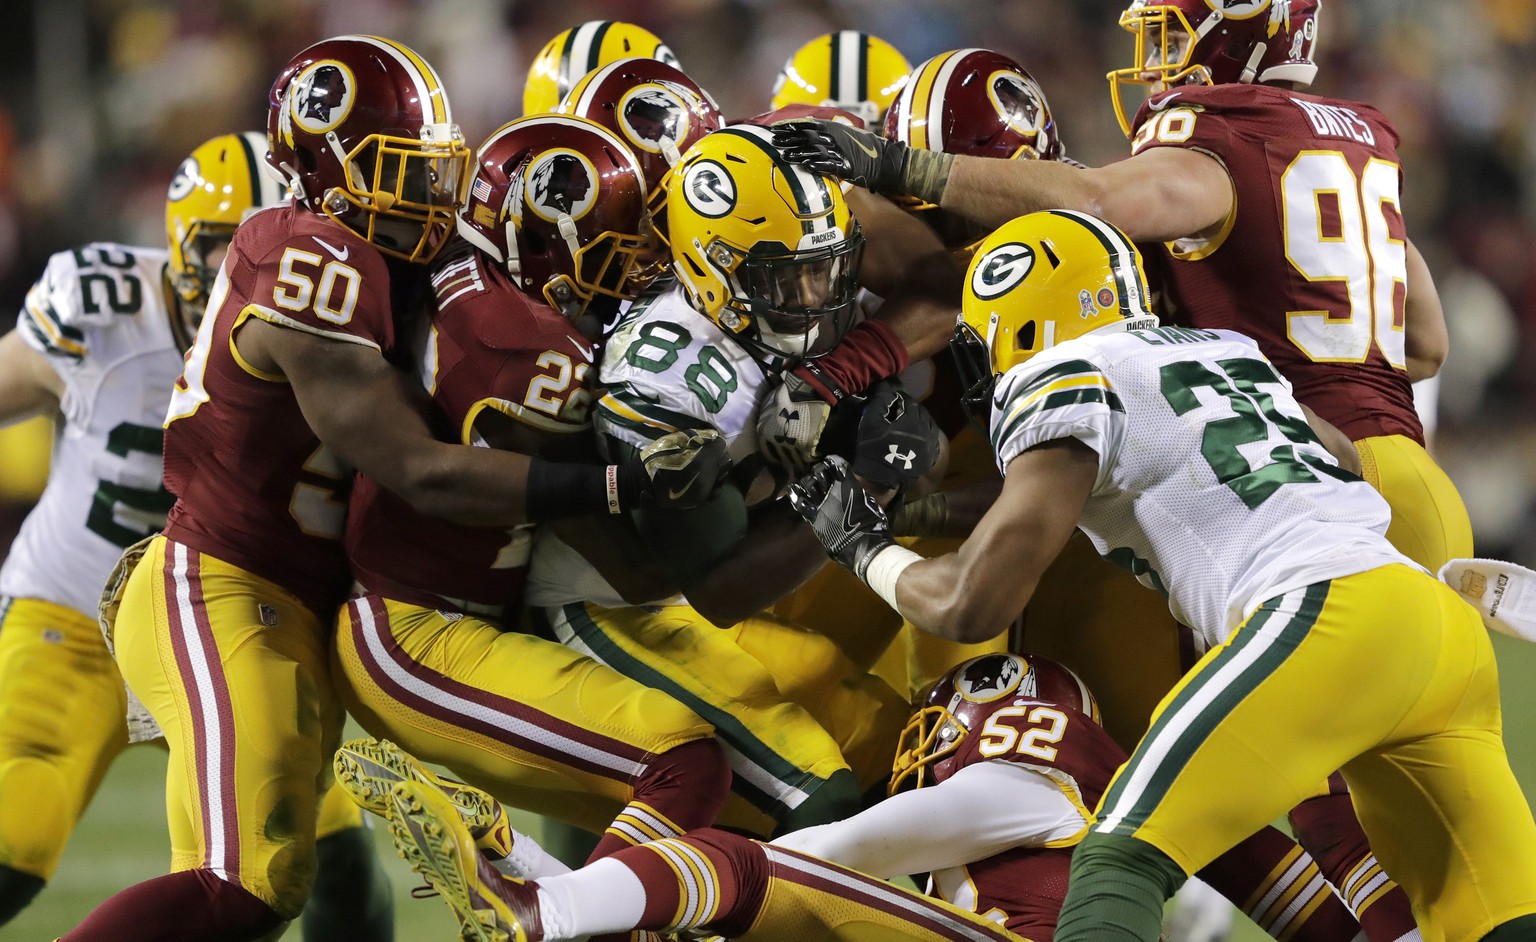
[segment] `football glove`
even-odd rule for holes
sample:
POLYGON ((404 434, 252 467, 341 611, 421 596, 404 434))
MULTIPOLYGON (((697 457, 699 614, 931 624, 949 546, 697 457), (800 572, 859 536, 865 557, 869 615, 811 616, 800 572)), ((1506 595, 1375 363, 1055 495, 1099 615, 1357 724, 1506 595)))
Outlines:
POLYGON ((894 543, 886 514, 876 501, 854 478, 848 462, 841 457, 833 456, 820 462, 804 477, 790 487, 789 496, 792 507, 809 523, 831 558, 850 570, 862 580, 874 555, 894 543))
POLYGON ((806 474, 816 457, 819 444, 835 403, 827 401, 799 370, 804 367, 782 373, 778 383, 769 390, 759 407, 756 424, 758 447, 770 463, 787 470, 792 478, 806 474))
POLYGON ((869 389, 859 420, 852 462, 852 472, 872 484, 900 491, 919 480, 932 469, 942 447, 942 434, 928 410, 895 380, 884 380, 869 389))
POLYGON ((1461 597, 1479 611, 1486 627, 1493 631, 1536 643, 1536 572, 1513 563, 1484 559, 1452 559, 1439 569, 1438 578, 1457 591, 1461 597))
POLYGON ((668 433, 645 447, 640 453, 639 460, 644 477, 644 491, 650 502, 662 508, 684 510, 700 506, 713 495, 731 467, 731 462, 725 441, 715 430, 682 430, 668 433))
POLYGON ((940 202, 954 156, 942 152, 911 148, 905 144, 889 140, 876 133, 823 119, 796 119, 772 125, 774 144, 788 160, 805 166, 812 171, 845 180, 876 193, 895 193, 915 196, 936 204, 940 202))

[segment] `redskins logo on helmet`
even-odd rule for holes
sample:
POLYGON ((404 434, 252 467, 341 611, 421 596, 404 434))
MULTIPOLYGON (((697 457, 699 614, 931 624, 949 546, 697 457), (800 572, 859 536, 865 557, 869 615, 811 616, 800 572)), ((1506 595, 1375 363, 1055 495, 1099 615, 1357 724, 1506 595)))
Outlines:
POLYGON ((1000 116, 1010 128, 1022 135, 1038 135, 1043 129, 1043 120, 1046 116, 1042 95, 1032 81, 1017 73, 1008 71, 993 72, 988 81, 988 96, 1000 116))
POLYGON ((690 130, 688 107, 679 91, 668 83, 659 82, 631 90, 620 99, 616 111, 627 138, 647 153, 659 154, 663 152, 663 141, 676 141, 684 139, 690 130))
POLYGON ((542 154, 530 165, 526 175, 526 187, 525 206, 547 222, 557 222, 563 215, 575 220, 583 219, 595 205, 598 189, 596 183, 597 171, 583 154, 570 149, 555 149, 542 154))
POLYGON ((346 66, 339 62, 326 60, 312 64, 297 75, 289 87, 288 105, 292 120, 312 134, 322 133, 338 126, 349 115, 354 99, 355 80, 346 66))
POLYGON ((1097 702, 1083 681, 1072 670, 1052 660, 1031 654, 990 654, 964 661, 934 682, 902 732, 888 790, 890 794, 943 781, 956 771, 959 748, 973 733, 982 729, 998 709, 1025 701, 1035 701, 1077 711, 1096 723, 1101 722, 1097 702))

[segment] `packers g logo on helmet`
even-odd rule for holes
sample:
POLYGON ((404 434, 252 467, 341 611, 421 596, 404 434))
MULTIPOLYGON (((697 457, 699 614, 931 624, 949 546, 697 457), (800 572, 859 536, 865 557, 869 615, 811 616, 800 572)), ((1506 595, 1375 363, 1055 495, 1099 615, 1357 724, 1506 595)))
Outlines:
POLYGON ((722 218, 734 210, 737 202, 737 194, 734 180, 726 169, 719 163, 709 160, 702 160, 690 167, 684 175, 682 186, 685 199, 691 207, 701 215, 710 218, 722 218))
POLYGON ((1000 296, 1013 288, 1028 275, 1033 266, 1035 255, 1033 249, 1023 243, 1011 242, 992 249, 972 268, 971 291, 978 298, 988 300, 1000 296))

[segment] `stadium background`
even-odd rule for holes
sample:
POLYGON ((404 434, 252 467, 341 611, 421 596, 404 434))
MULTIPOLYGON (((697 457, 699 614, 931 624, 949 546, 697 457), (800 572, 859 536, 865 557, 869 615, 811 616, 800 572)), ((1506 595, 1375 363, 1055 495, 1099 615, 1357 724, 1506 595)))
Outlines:
MULTIPOLYGON (((1015 57, 1042 82, 1070 154, 1093 166, 1123 157, 1127 146, 1113 119, 1103 73, 1129 58, 1130 38, 1114 26, 1123 3, 1106 0, 645 0, 5 0, 0 27, 0 324, 2 333, 49 254, 92 239, 163 245, 163 198, 174 168, 191 148, 213 134, 264 126, 266 86, 291 54, 323 36, 360 31, 392 36, 420 50, 443 74, 459 122, 472 145, 519 112, 523 75, 537 49, 555 32, 589 18, 629 19, 659 34, 730 116, 765 111, 772 79, 793 48, 818 33, 839 28, 862 28, 892 41, 913 64, 946 49, 983 44, 1015 57)), ((1429 261, 1445 302, 1453 349, 1442 375, 1435 452, 1460 487, 1471 512, 1480 553, 1536 565, 1536 94, 1536 0, 1324 0, 1318 93, 1375 102, 1401 131, 1409 230, 1429 261)), ((162 871, 166 860, 161 754, 141 747, 120 759, 77 833, 54 880, 36 903, 0 932, 0 940, 52 938, 117 888, 162 871)), ((41 420, 0 432, 0 547, 6 546, 46 475, 49 426, 41 420)), ((1528 795, 1536 796, 1536 648, 1501 642, 1507 740, 1528 795)), ((392 855, 400 940, 449 936, 449 919, 439 902, 411 902, 406 891, 417 882, 392 855)))

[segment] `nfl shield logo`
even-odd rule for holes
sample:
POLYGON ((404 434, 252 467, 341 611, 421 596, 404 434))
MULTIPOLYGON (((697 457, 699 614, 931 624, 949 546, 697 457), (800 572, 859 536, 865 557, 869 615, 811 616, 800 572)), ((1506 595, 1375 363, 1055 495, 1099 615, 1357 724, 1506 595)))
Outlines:
POLYGON ((259 617, 262 624, 267 627, 276 627, 278 623, 278 614, 275 608, 265 603, 259 603, 258 607, 259 617))

